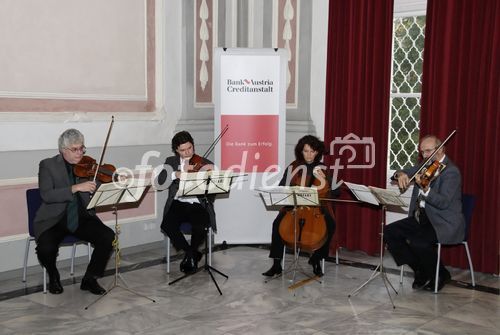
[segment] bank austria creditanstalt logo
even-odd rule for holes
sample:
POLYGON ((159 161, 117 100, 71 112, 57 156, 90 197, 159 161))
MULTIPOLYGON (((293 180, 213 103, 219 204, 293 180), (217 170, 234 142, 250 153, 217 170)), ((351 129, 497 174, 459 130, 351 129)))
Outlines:
POLYGON ((230 93, 272 93, 274 90, 274 84, 273 80, 267 79, 260 79, 245 78, 241 79, 226 79, 226 91, 230 93))

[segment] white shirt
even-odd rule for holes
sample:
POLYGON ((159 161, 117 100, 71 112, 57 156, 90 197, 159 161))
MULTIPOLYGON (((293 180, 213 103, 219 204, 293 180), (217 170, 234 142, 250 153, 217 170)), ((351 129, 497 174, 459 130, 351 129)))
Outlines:
MULTIPOLYGON (((200 203, 198 197, 196 196, 186 196, 178 197, 176 193, 174 200, 177 200, 183 202, 192 203, 190 204, 196 203, 200 203)), ((184 166, 189 163, 189 159, 182 159, 180 160, 179 171, 184 171, 184 166)), ((175 171, 173 172, 172 173, 172 180, 173 180, 177 179, 176 175, 176 171, 175 171)))

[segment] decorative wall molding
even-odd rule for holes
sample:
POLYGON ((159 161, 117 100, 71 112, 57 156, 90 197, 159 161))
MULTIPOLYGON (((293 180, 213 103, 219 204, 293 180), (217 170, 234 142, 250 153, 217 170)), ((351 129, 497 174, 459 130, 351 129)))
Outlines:
POLYGON ((194 34, 193 39, 195 42, 194 68, 195 100, 195 104, 212 104, 212 83, 213 79, 212 70, 212 66, 213 48, 218 45, 216 41, 217 35, 217 0, 196 0, 194 12, 194 34))
POLYGON ((298 75, 298 56, 299 40, 298 36, 299 28, 299 10, 300 0, 278 0, 276 11, 274 15, 274 19, 277 23, 277 35, 276 39, 278 48, 286 48, 288 55, 287 78, 287 88, 286 101, 288 107, 297 107, 298 75))
MULTIPOLYGON (((85 112, 95 113, 100 112, 151 112, 155 111, 156 87, 155 71, 156 52, 155 25, 156 21, 155 8, 155 0, 143 0, 143 19, 137 22, 144 22, 144 27, 133 30, 135 36, 126 36, 112 24, 106 31, 107 36, 116 37, 116 41, 122 42, 114 44, 113 54, 119 54, 122 49, 133 48, 138 42, 144 44, 143 70, 136 70, 136 76, 144 76, 140 84, 124 86, 117 90, 113 83, 121 83, 130 78, 127 72, 128 68, 120 69, 119 65, 126 66, 127 62, 115 64, 117 68, 109 66, 109 72, 118 78, 101 77, 107 80, 100 80, 99 73, 83 73, 94 65, 85 59, 85 52, 92 54, 90 49, 80 50, 77 42, 80 34, 87 44, 95 43, 95 49, 103 54, 102 58, 93 57, 93 61, 101 59, 105 67, 108 63, 114 64, 112 59, 106 59, 106 47, 102 38, 89 38, 88 34, 99 34, 98 30, 82 31, 70 21, 72 16, 91 27, 93 26, 85 20, 85 15, 77 13, 80 3, 59 3, 52 1, 45 3, 53 12, 42 11, 39 16, 50 28, 49 32, 55 36, 49 36, 40 31, 41 41, 19 29, 19 37, 27 46, 21 49, 14 33, 11 40, 2 40, 17 50, 25 50, 24 57, 15 63, 16 56, 8 54, 0 59, 2 62, 15 64, 19 67, 28 66, 34 69, 38 66, 43 68, 36 73, 14 69, 13 78, 21 77, 16 86, 9 82, 3 82, 0 97, 0 114, 28 112, 44 113, 85 112), (52 88, 57 91, 63 86, 69 91, 61 94, 52 91, 44 92, 42 78, 50 82, 50 78, 47 73, 58 79, 52 88), (58 64, 59 59, 47 59, 43 62, 34 61, 36 55, 30 57, 26 55, 38 51, 64 59, 58 64), (53 43, 55 51, 68 44, 68 53, 61 52, 56 54, 47 47, 46 39, 53 43), (60 33, 61 27, 57 24, 59 18, 68 28, 68 32, 64 34, 60 33), (66 79, 62 73, 72 69, 72 76, 66 79), (80 83, 78 75, 85 79, 80 83), (38 89, 32 93, 30 88, 38 89), (56 18, 50 21, 51 15, 56 18), (23 85, 29 89, 23 90, 23 85)), ((105 14, 114 7, 122 6, 124 14, 128 14, 129 19, 142 14, 127 10, 127 3, 118 1, 104 3, 95 0, 86 4, 90 12, 94 11, 100 17, 95 19, 101 27, 107 28, 105 14)), ((28 3, 18 2, 19 12, 27 15, 18 15, 17 19, 26 20, 33 10, 28 3)), ((118 17, 114 19, 117 25, 126 27, 127 23, 118 17)), ((35 2, 31 3, 43 9, 47 9, 35 2)), ((29 27, 34 31, 36 23, 29 27)), ((133 62, 133 57, 127 61, 133 62)))
MULTIPOLYGON (((25 193, 27 189, 38 187, 38 179, 35 177, 21 178, 0 180, 0 211, 3 215, 0 224, 0 241, 16 240, 27 237, 27 222, 26 198, 25 193), (13 208, 17 210, 8 210, 13 208)), ((157 192, 150 188, 140 203, 119 210, 119 223, 129 223, 153 219, 157 219, 157 192)), ((105 224, 110 225, 114 224, 115 219, 113 213, 108 209, 97 209, 98 214, 105 224)))

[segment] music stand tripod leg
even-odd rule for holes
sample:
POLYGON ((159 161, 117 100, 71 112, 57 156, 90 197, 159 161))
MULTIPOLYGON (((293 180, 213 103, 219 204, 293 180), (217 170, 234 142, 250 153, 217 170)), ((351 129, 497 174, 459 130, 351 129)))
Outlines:
POLYGON ((394 310, 396 308, 389 290, 389 285, 394 291, 397 296, 398 293, 387 277, 383 264, 384 246, 383 234, 383 230, 385 225, 386 207, 384 204, 382 207, 381 231, 380 234, 380 259, 379 263, 367 281, 357 288, 351 292, 348 296, 349 298, 355 295, 369 283, 375 279, 376 277, 380 275, 383 282, 392 305, 394 310))
POLYGON ((92 305, 110 293, 114 288, 119 287, 132 293, 136 295, 147 299, 153 302, 157 302, 155 300, 149 297, 128 288, 126 283, 119 272, 120 255, 119 242, 119 231, 118 220, 117 208, 116 204, 113 208, 113 213, 115 216, 115 241, 114 239, 113 244, 115 255, 115 270, 114 279, 112 284, 108 290, 103 294, 84 308, 86 310, 92 305), (125 286, 120 285, 118 282, 119 279, 121 279, 125 286))
POLYGON ((220 295, 222 295, 222 292, 217 282, 212 273, 212 271, 214 271, 227 279, 228 279, 228 276, 220 271, 213 267, 208 264, 208 245, 209 241, 208 240, 209 236, 208 231, 208 227, 206 227, 205 230, 205 237, 204 258, 205 258, 203 267, 201 267, 196 271, 192 273, 188 273, 168 283, 168 285, 171 285, 190 276, 194 275, 198 273, 203 270, 204 270, 209 273, 209 274, 217 289, 220 295))

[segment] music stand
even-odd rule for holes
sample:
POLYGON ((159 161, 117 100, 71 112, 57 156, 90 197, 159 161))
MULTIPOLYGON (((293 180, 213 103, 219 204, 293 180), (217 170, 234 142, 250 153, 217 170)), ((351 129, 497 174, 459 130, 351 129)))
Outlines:
POLYGON ((132 293, 155 302, 155 300, 128 288, 126 283, 119 272, 120 255, 119 242, 119 238, 120 230, 118 224, 118 204, 133 203, 139 201, 146 189, 150 187, 150 181, 134 179, 129 183, 111 183, 101 184, 100 186, 95 192, 87 208, 88 209, 103 206, 112 206, 114 217, 115 215, 115 238, 113 242, 113 245, 115 253, 115 270, 114 281, 108 290, 102 295, 85 307, 86 310, 92 305, 101 299, 114 289, 114 288, 119 287, 132 293), (118 280, 122 281, 123 285, 118 284, 118 280))
POLYGON ((384 247, 383 231, 386 221, 386 211, 388 205, 401 207, 406 205, 401 199, 399 195, 392 191, 374 187, 351 183, 344 182, 357 199, 361 201, 372 205, 379 206, 382 210, 380 238, 380 259, 379 263, 372 273, 368 280, 348 295, 348 299, 356 294, 368 284, 380 275, 381 277, 394 310, 395 306, 389 290, 389 286, 393 289, 396 295, 399 294, 389 280, 386 273, 383 263, 384 247))
MULTIPOLYGON (((256 190, 260 192, 266 206, 293 206, 293 212, 297 214, 297 206, 320 206, 317 189, 314 187, 290 186, 276 186, 278 187, 262 188, 256 190), (265 193, 268 197, 263 197, 265 193)), ((297 220, 297 215, 294 215, 294 259, 291 265, 279 276, 266 280, 265 283, 293 271, 292 283, 289 287, 290 290, 294 289, 313 280, 315 280, 321 283, 321 281, 318 276, 311 276, 302 269, 299 262, 299 257, 300 251, 298 247, 298 240, 299 232, 297 232, 298 223, 297 220), (306 279, 296 284, 295 281, 297 270, 307 277, 306 279)))
MULTIPOLYGON (((177 193, 177 197, 198 196, 203 196, 208 203, 208 194, 227 194, 230 190, 232 179, 235 176, 229 171, 221 171, 213 170, 211 171, 189 172, 182 172, 179 180, 179 189, 177 193)), ((203 267, 199 267, 195 272, 186 274, 168 283, 168 285, 172 285, 177 282, 203 270, 208 272, 218 291, 222 296, 222 292, 211 271, 213 271, 228 279, 228 276, 215 268, 208 264, 208 248, 209 240, 208 231, 209 227, 205 227, 205 244, 204 253, 205 261, 203 267)))

